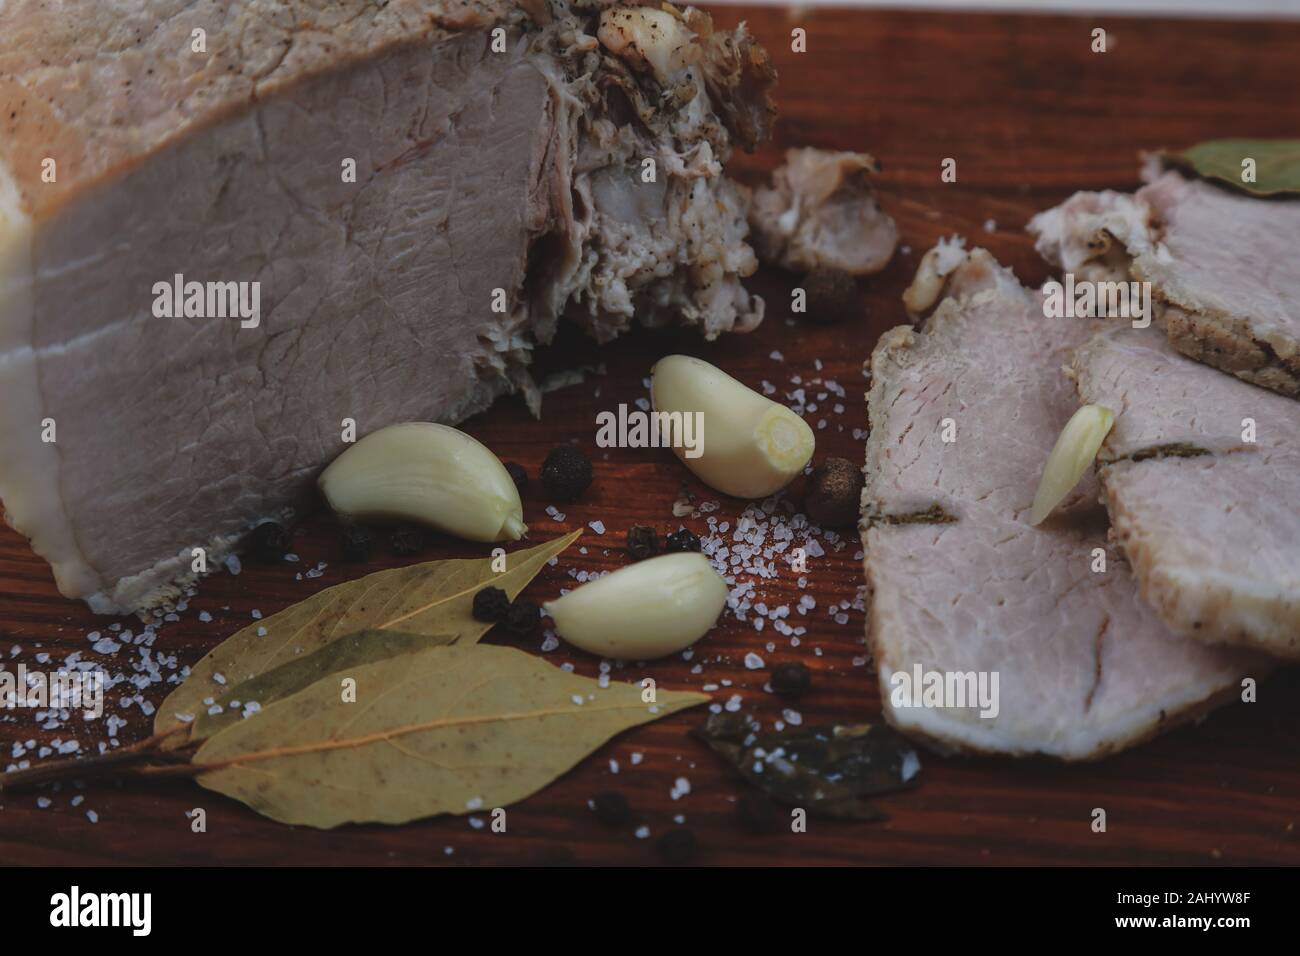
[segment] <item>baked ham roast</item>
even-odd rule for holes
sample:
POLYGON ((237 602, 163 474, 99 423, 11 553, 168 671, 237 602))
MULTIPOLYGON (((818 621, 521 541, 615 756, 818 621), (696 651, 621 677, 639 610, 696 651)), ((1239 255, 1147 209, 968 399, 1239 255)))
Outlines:
POLYGON ((969 252, 948 241, 931 254, 908 308, 929 315, 920 329, 901 325, 883 336, 872 357, 862 530, 870 605, 866 622, 887 718, 896 728, 945 750, 1048 756, 1070 760, 1098 758, 1143 740, 1235 697, 1245 676, 1260 677, 1270 665, 1250 652, 1208 646, 1176 636, 1142 600, 1121 553, 1109 544, 1097 480, 1089 474, 1047 522, 1033 527, 1028 518, 1041 470, 1063 425, 1078 406, 1073 384, 1063 372, 1074 350, 1103 325, 1095 320, 1045 319, 1042 300, 979 248, 969 252), (895 696, 916 675, 999 675, 996 715, 981 716, 979 706, 912 706, 895 696))
POLYGON ((567 316, 603 342, 637 322, 695 324, 706 337, 755 327, 764 308, 739 282, 755 269, 742 196, 721 170, 734 147, 751 148, 769 132, 773 69, 745 29, 718 33, 699 11, 615 6, 596 0, 397 0, 382 4, 352 0, 143 0, 119 4, 13 0, 0 6, 0 493, 9 520, 52 565, 60 590, 102 612, 128 611, 167 601, 192 571, 194 547, 215 564, 261 519, 290 520, 307 506, 318 470, 343 449, 343 420, 355 420, 358 436, 403 419, 457 423, 511 390, 537 397, 528 373, 530 353, 567 316), (206 318, 156 286, 205 283, 206 318), (257 316, 211 317, 212 305, 254 304, 257 316))

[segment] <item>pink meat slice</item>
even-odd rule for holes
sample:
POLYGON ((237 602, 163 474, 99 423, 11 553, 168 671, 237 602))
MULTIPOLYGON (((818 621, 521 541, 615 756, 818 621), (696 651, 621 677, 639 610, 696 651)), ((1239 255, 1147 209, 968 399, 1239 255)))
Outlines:
POLYGON ((887 332, 873 354, 863 515, 866 578, 871 596, 867 634, 877 663, 886 717, 896 728, 944 749, 1090 760, 1123 749, 1231 698, 1243 676, 1256 676, 1268 665, 1251 653, 1210 647, 1175 636, 1141 599, 1123 557, 1108 544, 1096 478, 1088 477, 1045 525, 1032 527, 1027 519, 1041 469, 1061 428, 1078 405, 1072 384, 1063 371, 1073 351, 1097 329, 1095 322, 1044 318, 1041 301, 978 248, 946 276, 948 294, 920 331, 906 325, 887 332), (914 675, 918 666, 924 674, 998 673, 998 715, 984 718, 975 707, 911 707, 893 699, 898 674, 914 675))
POLYGON ((1115 533, 1136 575, 1142 595, 1174 632, 1208 642, 1242 644, 1292 659, 1300 655, 1300 403, 1220 373, 1180 355, 1158 331, 1118 325, 1099 333, 1075 353, 1072 370, 1082 402, 1105 405, 1117 412, 1116 423, 1101 452, 1100 476, 1115 533))

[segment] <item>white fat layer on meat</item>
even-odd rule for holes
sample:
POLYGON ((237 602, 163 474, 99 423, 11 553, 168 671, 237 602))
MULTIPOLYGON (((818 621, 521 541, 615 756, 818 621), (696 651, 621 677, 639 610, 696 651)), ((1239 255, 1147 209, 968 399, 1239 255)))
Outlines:
POLYGON ((0 163, 0 317, 0 440, 5 460, 0 471, 0 496, 8 523, 29 538, 32 549, 50 563, 60 588, 65 594, 85 595, 94 591, 99 579, 82 559, 59 495, 60 458, 56 444, 42 441, 43 421, 46 417, 33 341, 34 314, 32 296, 32 226, 10 172, 0 163))

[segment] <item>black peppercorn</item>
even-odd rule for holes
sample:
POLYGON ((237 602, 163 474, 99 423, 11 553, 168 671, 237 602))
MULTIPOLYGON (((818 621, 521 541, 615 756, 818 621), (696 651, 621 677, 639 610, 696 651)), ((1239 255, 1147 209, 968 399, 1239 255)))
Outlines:
POLYGON ((653 528, 636 524, 627 530, 627 551, 634 560, 643 560, 659 554, 659 544, 657 535, 653 528))
POLYGON ((660 854, 666 862, 672 865, 680 865, 690 862, 697 853, 697 841, 692 831, 685 828, 678 828, 670 831, 662 836, 657 843, 660 854))
POLYGON ((415 554, 422 550, 425 545, 425 535, 423 529, 411 524, 401 524, 393 530, 390 537, 390 544, 392 548, 398 555, 407 556, 415 554))
POLYGON ((858 520, 864 478, 860 467, 846 459, 830 457, 824 460, 810 475, 805 496, 804 507, 808 517, 824 528, 853 526, 858 520))
POLYGON ((772 833, 778 829, 780 822, 780 813, 774 802, 762 793, 748 793, 739 798, 735 806, 737 818, 743 827, 754 833, 772 833))
POLYGON ((701 550, 700 538, 688 529, 683 528, 666 536, 664 552, 697 552, 701 550))
POLYGON ((372 535, 367 528, 361 525, 348 524, 341 527, 339 533, 340 544, 344 560, 350 562, 364 562, 369 559, 372 546, 372 535))
POLYGON ((503 620, 511 605, 510 599, 502 589, 492 586, 487 586, 476 592, 473 599, 472 614, 475 620, 487 623, 495 623, 503 620))
POLYGON ((546 494, 557 501, 572 501, 577 499, 591 483, 593 475, 591 463, 584 453, 575 447, 566 445, 555 448, 547 456, 541 470, 541 478, 546 494))
POLYGON ((843 270, 828 268, 817 268, 803 278, 803 285, 806 295, 807 317, 815 322, 828 323, 853 318, 862 318, 866 313, 860 308, 857 286, 853 276, 843 270))
POLYGON ((801 663, 795 662, 780 664, 770 670, 770 681, 772 689, 775 693, 785 697, 799 697, 811 687, 811 673, 807 666, 801 663))
POLYGON ((505 614, 501 622, 505 629, 515 637, 527 637, 534 632, 540 619, 540 610, 538 606, 529 602, 518 601, 511 605, 505 614))
POLYGON ((630 807, 625 795, 616 791, 606 791, 596 795, 592 801, 592 808, 597 818, 601 823, 609 825, 619 825, 627 822, 630 818, 630 807))
POLYGON ((279 562, 290 548, 290 536, 284 527, 274 522, 264 522, 253 529, 250 538, 251 553, 259 560, 268 563, 279 562))
POLYGON ((520 465, 514 462, 509 462, 504 464, 507 472, 510 476, 520 494, 523 494, 527 485, 528 477, 526 470, 520 465))

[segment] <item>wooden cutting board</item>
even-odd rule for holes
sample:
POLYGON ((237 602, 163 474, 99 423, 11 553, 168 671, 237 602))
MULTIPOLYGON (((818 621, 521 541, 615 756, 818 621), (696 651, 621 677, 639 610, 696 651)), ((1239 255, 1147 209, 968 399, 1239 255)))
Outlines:
MULTIPOLYGON (((775 143, 731 168, 752 181, 793 145, 867 150, 882 159, 882 201, 899 222, 906 246, 871 287, 868 316, 854 323, 823 327, 789 318, 789 276, 759 275, 752 285, 769 300, 769 317, 757 332, 708 344, 684 334, 632 334, 603 351, 607 373, 547 396, 544 420, 532 421, 518 400, 508 400, 464 426, 505 458, 523 463, 533 476, 550 447, 576 437, 595 460, 596 480, 587 496, 553 521, 535 481, 524 507, 537 539, 602 520, 606 535, 589 531, 558 567, 545 570, 527 594, 538 601, 573 583, 564 570, 621 566, 623 532, 634 522, 675 528, 670 509, 684 482, 704 499, 714 498, 665 453, 595 449, 595 413, 644 396, 642 381, 654 359, 673 350, 699 354, 755 387, 765 379, 788 391, 793 377, 834 379, 847 389, 843 414, 819 409, 818 452, 861 460, 865 411, 861 367, 880 332, 904 320, 899 298, 923 252, 940 236, 957 232, 986 247, 1032 285, 1048 275, 1022 230, 1027 218, 1081 188, 1133 188, 1139 149, 1182 146, 1219 136, 1288 136, 1300 129, 1294 53, 1300 46, 1300 24, 844 11, 806 13, 725 8, 716 13, 723 26, 744 18, 771 52, 781 73, 775 143), (808 53, 792 53, 789 32, 798 25, 808 32, 808 53), (1109 53, 1091 53, 1092 29, 1107 29, 1109 53), (957 183, 940 183, 941 162, 957 159, 957 183)), ((618 737, 548 789, 509 810, 507 833, 475 828, 464 818, 436 819, 397 828, 363 826, 323 832, 281 826, 187 782, 64 789, 42 810, 34 794, 9 795, 0 811, 0 861, 40 864, 657 863, 654 841, 682 816, 701 844, 698 862, 710 864, 1300 864, 1300 779, 1295 738, 1300 725, 1300 675, 1294 667, 1264 684, 1257 704, 1237 706, 1100 764, 1079 766, 924 756, 920 787, 880 801, 890 819, 872 824, 811 820, 807 833, 753 837, 737 824, 732 803, 746 787, 687 733, 699 710, 618 737), (623 791, 634 809, 634 823, 610 828, 595 821, 586 804, 593 793, 623 791), (206 808, 208 833, 192 834, 186 811, 206 808), (1108 811, 1104 835, 1089 827, 1096 806, 1108 811), (689 795, 670 796, 679 777, 690 780, 689 795)), ((825 612, 830 603, 853 599, 862 577, 853 545, 812 561, 807 592, 787 573, 763 588, 768 604, 794 603, 806 592, 818 601, 800 646, 729 619, 699 644, 692 664, 673 659, 649 669, 662 686, 688 689, 725 680, 768 723, 780 716, 782 702, 761 690, 767 673, 742 664, 750 650, 773 662, 802 661, 815 671, 815 690, 798 706, 805 724, 878 720, 880 698, 871 668, 853 662, 864 655, 861 611, 849 610, 844 625, 825 612)), ((189 662, 249 621, 363 572, 340 561, 329 521, 318 517, 294 534, 300 562, 206 579, 180 620, 163 626, 155 649, 189 662), (322 560, 329 565, 318 579, 296 577, 322 560)), ((0 657, 34 663, 36 654, 89 650, 85 632, 108 623, 56 594, 47 566, 7 529, 0 533, 0 657)), ((7 763, 14 741, 68 737, 68 731, 43 732, 22 712, 0 716, 0 760, 7 763)), ((596 660, 562 646, 546 657, 594 675, 596 660)), ((423 557, 481 554, 482 548, 443 540, 423 557)), ((149 721, 134 711, 122 739, 144 736, 149 721)), ((715 517, 735 523, 740 503, 725 500, 715 517)), ((382 552, 366 571, 401 562, 382 552)), ((83 747, 101 737, 78 732, 83 747)))

